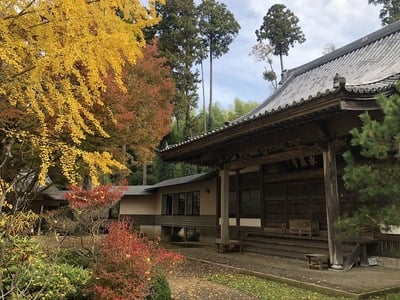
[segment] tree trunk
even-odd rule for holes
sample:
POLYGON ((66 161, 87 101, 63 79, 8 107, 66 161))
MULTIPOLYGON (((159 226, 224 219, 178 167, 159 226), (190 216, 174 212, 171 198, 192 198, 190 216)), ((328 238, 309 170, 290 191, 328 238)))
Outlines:
POLYGON ((283 58, 282 54, 278 55, 280 56, 280 62, 281 74, 282 74, 284 69, 283 64, 283 58))
POLYGON ((212 96, 213 92, 212 94, 213 77, 212 62, 213 58, 212 60, 211 42, 210 45, 210 54, 209 52, 210 58, 210 85, 209 90, 210 94, 209 105, 209 119, 208 130, 212 130, 213 128, 213 123, 212 104, 213 101, 212 96))
POLYGON ((204 75, 203 62, 203 60, 201 60, 201 73, 202 89, 203 107, 203 113, 204 129, 204 133, 208 132, 207 131, 207 114, 206 110, 205 95, 204 75))
POLYGON ((143 163, 143 168, 142 181, 142 185, 147 185, 147 164, 145 163, 143 163))

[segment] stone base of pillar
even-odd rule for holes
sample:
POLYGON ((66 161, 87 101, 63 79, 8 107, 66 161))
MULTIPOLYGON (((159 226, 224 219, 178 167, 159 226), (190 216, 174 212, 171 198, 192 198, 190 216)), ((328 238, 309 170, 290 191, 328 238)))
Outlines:
POLYGON ((337 264, 332 264, 329 266, 329 270, 336 271, 343 271, 343 265, 337 264))

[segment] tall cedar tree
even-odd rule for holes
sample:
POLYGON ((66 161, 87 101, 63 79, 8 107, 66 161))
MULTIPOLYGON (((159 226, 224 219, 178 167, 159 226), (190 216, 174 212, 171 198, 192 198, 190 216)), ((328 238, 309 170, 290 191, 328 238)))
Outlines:
POLYGON ((7 195, 17 186, 18 178, 33 168, 40 182, 44 184, 49 168, 58 165, 70 182, 76 182, 81 180, 78 169, 84 166, 89 171, 95 184, 104 173, 111 173, 115 168, 123 169, 124 165, 115 159, 110 152, 96 150, 88 151, 83 141, 89 136, 110 137, 97 117, 95 107, 105 105, 100 95, 105 88, 103 77, 112 70, 114 75, 113 80, 122 87, 122 67, 126 61, 133 64, 141 54, 141 50, 145 45, 142 29, 158 22, 153 0, 146 6, 139 0, 96 1, 74 0, 17 0, 0 2, 0 97, 1 101, 0 140, 2 144, 0 156, 0 211, 7 195), (116 13, 116 7, 123 7, 126 18, 116 13), (17 165, 13 165, 13 160, 20 160, 17 165), (11 178, 6 174, 15 174, 11 178))
MULTIPOLYGON (((108 131, 112 133, 110 146, 114 146, 113 154, 128 166, 135 166, 150 163, 154 157, 154 150, 159 144, 163 137, 168 134, 171 124, 172 104, 175 88, 170 69, 166 64, 166 59, 160 56, 157 49, 157 39, 143 48, 143 57, 137 60, 136 65, 126 64, 122 73, 126 91, 122 91, 112 79, 111 75, 105 78, 107 89, 103 95, 103 99, 107 107, 111 108, 112 119, 108 118, 106 111, 102 113, 108 131), (118 144, 122 147, 114 147, 118 144)), ((98 140, 96 145, 101 146, 104 140, 98 140)))
POLYGON ((213 85, 213 59, 217 59, 229 51, 229 46, 233 41, 240 29, 240 26, 235 19, 233 14, 228 10, 226 5, 214 0, 203 0, 197 8, 198 9, 200 33, 204 49, 204 53, 202 53, 202 59, 209 58, 210 75, 209 96, 209 110, 208 131, 213 129, 212 119, 213 119, 212 111, 213 95, 212 91, 213 85))
POLYGON ((382 26, 384 26, 394 22, 400 19, 400 0, 368 0, 369 5, 370 4, 375 4, 373 5, 383 4, 383 8, 380 11, 379 17, 381 20, 382 26))
POLYGON ((302 43, 305 41, 305 37, 299 25, 299 19, 293 12, 286 8, 286 6, 282 4, 272 5, 263 19, 263 23, 260 27, 260 29, 255 31, 257 37, 257 41, 268 40, 270 44, 274 49, 273 55, 279 55, 280 59, 281 73, 284 69, 283 64, 283 55, 287 56, 291 45, 293 48, 294 42, 302 43))
POLYGON ((365 206, 351 218, 343 218, 339 224, 344 225, 342 229, 358 234, 364 231, 375 231, 381 224, 390 225, 400 225, 400 166, 399 162, 400 148, 400 97, 398 94, 390 97, 380 96, 378 102, 384 114, 382 121, 374 119, 366 112, 360 116, 362 123, 361 129, 354 128, 351 132, 353 138, 351 142, 354 147, 352 152, 346 152, 344 156, 347 163, 344 176, 345 183, 347 188, 357 192, 360 196, 361 200, 365 202, 365 206))
POLYGON ((176 120, 177 131, 182 132, 180 139, 168 142, 175 143, 182 141, 186 137, 191 135, 191 111, 197 107, 198 100, 197 87, 199 80, 199 76, 198 72, 193 72, 193 67, 198 59, 200 46, 199 31, 197 26, 196 11, 193 0, 168 0, 165 5, 159 5, 157 10, 162 19, 160 23, 156 26, 155 31, 159 38, 159 48, 160 54, 166 58, 168 64, 171 68, 175 82, 176 92, 173 102, 174 106, 173 114, 176 120), (184 123, 181 127, 182 120, 184 123))

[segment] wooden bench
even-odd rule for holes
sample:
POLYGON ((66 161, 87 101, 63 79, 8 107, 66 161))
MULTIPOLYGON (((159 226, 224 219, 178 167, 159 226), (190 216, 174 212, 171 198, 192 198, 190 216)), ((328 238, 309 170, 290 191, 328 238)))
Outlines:
POLYGON ((300 236, 303 235, 307 235, 311 237, 313 235, 318 235, 319 233, 319 222, 312 221, 309 219, 290 219, 289 222, 289 233, 291 234, 295 234, 300 236))
POLYGON ((216 244, 218 252, 219 253, 231 252, 238 251, 241 253, 242 253, 243 245, 241 241, 239 240, 230 240, 226 242, 222 243, 221 240, 222 239, 217 239, 215 244, 216 244))
POLYGON ((329 267, 329 259, 328 255, 324 254, 305 254, 305 257, 308 261, 308 269, 317 269, 321 270, 329 267))
POLYGON ((266 222, 264 226, 264 232, 269 233, 280 234, 285 235, 286 233, 287 224, 284 222, 266 222))

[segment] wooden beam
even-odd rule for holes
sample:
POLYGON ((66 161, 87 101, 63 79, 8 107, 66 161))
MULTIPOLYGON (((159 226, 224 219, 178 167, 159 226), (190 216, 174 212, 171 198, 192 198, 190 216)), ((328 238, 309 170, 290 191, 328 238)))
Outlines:
POLYGON ((381 107, 377 104, 376 100, 367 100, 363 99, 365 100, 344 100, 340 101, 340 108, 343 110, 354 110, 358 111, 373 110, 377 110, 381 107))
POLYGON ((337 238, 337 233, 335 227, 335 222, 338 218, 340 214, 338 190, 337 178, 336 157, 332 143, 328 142, 327 149, 323 152, 324 170, 325 193, 326 203, 327 226, 328 232, 328 240, 331 268, 340 270, 343 269, 343 252, 342 243, 337 238))
POLYGON ((322 153, 321 147, 317 146, 303 146, 305 147, 300 147, 292 149, 282 152, 271 154, 264 156, 255 157, 251 157, 244 159, 227 162, 226 165, 230 171, 231 170, 241 168, 254 165, 259 165, 277 162, 281 161, 285 161, 294 158, 301 158, 307 156, 313 155, 317 155, 322 153))

